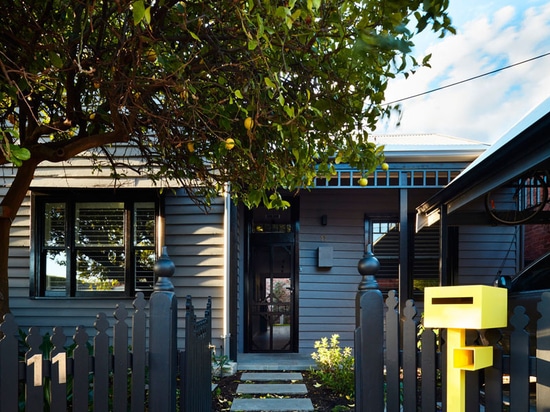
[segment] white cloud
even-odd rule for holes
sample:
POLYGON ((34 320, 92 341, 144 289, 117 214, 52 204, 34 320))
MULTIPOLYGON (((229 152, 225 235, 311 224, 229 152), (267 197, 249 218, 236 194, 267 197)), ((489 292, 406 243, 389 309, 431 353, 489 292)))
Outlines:
MULTIPOLYGON (((539 4, 529 7, 529 3, 520 0, 496 3, 467 1, 462 0, 454 21, 458 31, 456 35, 418 47, 420 57, 425 53, 432 53, 431 69, 421 69, 409 79, 398 79, 390 83, 386 96, 387 102, 401 99, 476 76, 550 52, 550 5, 543 1, 534 2, 539 4)), ((488 142, 495 141, 535 106, 550 96, 550 55, 485 77, 402 102, 404 112, 400 128, 396 128, 393 122, 381 125, 376 132, 391 133, 440 133, 488 142)))

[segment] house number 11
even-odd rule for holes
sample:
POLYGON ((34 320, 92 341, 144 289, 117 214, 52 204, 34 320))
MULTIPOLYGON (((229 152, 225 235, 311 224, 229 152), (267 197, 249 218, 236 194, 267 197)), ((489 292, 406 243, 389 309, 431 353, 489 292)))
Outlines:
MULTIPOLYGON (((35 387, 42 386, 42 375, 43 377, 42 368, 42 354, 37 354, 30 357, 27 361, 27 366, 34 365, 33 372, 34 370, 34 381, 33 383, 35 387)), ((66 384, 66 353, 62 352, 54 356, 52 360, 52 366, 57 363, 58 367, 58 372, 59 384, 66 384)))

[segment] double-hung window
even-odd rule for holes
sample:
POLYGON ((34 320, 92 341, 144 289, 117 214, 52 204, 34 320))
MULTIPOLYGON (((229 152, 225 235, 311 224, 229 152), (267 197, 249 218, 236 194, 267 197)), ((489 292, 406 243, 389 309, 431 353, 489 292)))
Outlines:
POLYGON ((156 228, 160 205, 156 192, 150 191, 113 192, 88 190, 84 191, 59 191, 34 195, 34 265, 34 296, 55 297, 98 296, 134 296, 137 291, 151 292, 154 284, 153 266, 156 259, 156 228))

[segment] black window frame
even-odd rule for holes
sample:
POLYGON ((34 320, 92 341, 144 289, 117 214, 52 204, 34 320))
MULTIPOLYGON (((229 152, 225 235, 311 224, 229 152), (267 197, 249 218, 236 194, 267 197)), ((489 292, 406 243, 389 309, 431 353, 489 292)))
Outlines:
POLYGON ((141 203, 154 203, 154 244, 147 247, 148 250, 153 250, 155 262, 158 257, 158 252, 160 243, 158 225, 163 214, 164 204, 163 199, 158 190, 150 189, 119 189, 115 190, 95 189, 82 190, 66 189, 53 190, 47 189, 33 189, 31 199, 32 215, 31 254, 30 296, 34 298, 133 298, 138 290, 146 295, 152 293, 154 284, 156 280, 153 273, 150 287, 136 289, 136 252, 145 248, 134 244, 134 219, 135 205, 141 203), (111 291, 90 290, 85 291, 77 289, 76 260, 76 254, 83 249, 77 247, 74 233, 75 221, 75 211, 77 203, 107 203, 123 202, 123 231, 124 245, 119 248, 123 251, 125 264, 123 268, 124 278, 123 290, 111 291), (52 203, 64 203, 66 207, 65 230, 65 245, 57 248, 66 252, 67 276, 67 285, 64 292, 46 291, 46 250, 55 248, 45 246, 45 211, 46 205, 52 203))
MULTIPOLYGON (((365 243, 371 245, 373 254, 380 262, 381 266, 376 278, 383 293, 393 289, 398 291, 400 256, 400 239, 401 234, 399 218, 395 215, 365 215, 365 243), (375 243, 374 235, 376 231, 374 226, 380 224, 389 226, 393 225, 394 236, 380 250, 375 243)), ((412 292, 414 296, 419 297, 423 296, 424 286, 439 286, 439 258, 440 254, 439 231, 439 223, 414 234, 411 245, 413 256, 410 262, 410 273, 412 285, 412 292)))

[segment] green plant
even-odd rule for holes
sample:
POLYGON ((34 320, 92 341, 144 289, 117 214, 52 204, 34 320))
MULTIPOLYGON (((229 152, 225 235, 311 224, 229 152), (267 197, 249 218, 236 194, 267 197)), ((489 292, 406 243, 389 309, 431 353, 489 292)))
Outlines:
POLYGON ((230 360, 227 355, 216 355, 216 349, 214 345, 209 346, 212 350, 212 375, 219 378, 223 377, 224 369, 228 370, 228 365, 230 360))
POLYGON ((335 392, 350 399, 354 397, 355 391, 354 366, 354 360, 349 347, 341 348, 338 334, 333 334, 329 341, 327 337, 315 342, 314 347, 317 350, 311 355, 318 369, 311 371, 322 383, 335 392))

